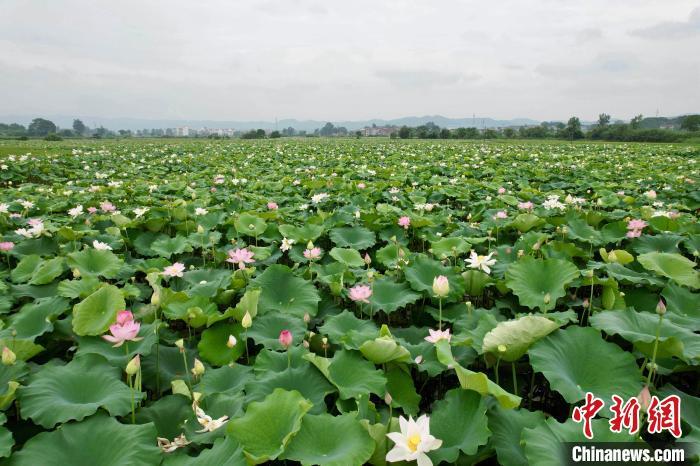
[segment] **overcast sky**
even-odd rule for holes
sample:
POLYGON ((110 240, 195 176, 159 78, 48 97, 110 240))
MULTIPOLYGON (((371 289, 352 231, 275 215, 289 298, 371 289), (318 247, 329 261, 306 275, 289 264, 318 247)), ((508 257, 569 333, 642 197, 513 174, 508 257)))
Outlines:
POLYGON ((245 120, 283 118, 341 120, 440 114, 449 117, 478 116, 500 118, 564 119, 573 114, 592 120, 602 111, 626 119, 638 113, 672 115, 700 111, 700 0, 460 0, 249 0, 245 1, 113 0, 0 0, 0 114, 87 115, 110 117, 245 120))

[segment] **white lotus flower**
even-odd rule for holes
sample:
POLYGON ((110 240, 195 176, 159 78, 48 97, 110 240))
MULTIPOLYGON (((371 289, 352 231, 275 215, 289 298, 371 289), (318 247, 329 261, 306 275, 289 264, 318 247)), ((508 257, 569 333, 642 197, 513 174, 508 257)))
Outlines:
POLYGON ((213 419, 204 412, 201 408, 195 404, 193 405, 198 422, 202 425, 203 429, 196 431, 198 433, 208 432, 212 432, 216 430, 228 422, 228 416, 223 416, 217 419, 213 419))
POLYGON ((208 210, 200 207, 197 207, 195 210, 195 215, 199 216, 206 215, 208 212, 208 210))
POLYGON ((95 240, 94 240, 92 244, 95 250, 107 250, 111 251, 112 249, 113 248, 106 243, 95 240))
POLYGON ((281 244, 280 249, 281 251, 285 252, 289 250, 295 242, 295 240, 284 237, 281 244))
POLYGON ((487 256, 477 255, 477 253, 471 250, 470 257, 464 260, 469 264, 469 267, 481 270, 488 274, 489 274, 491 270, 490 267, 496 263, 496 260, 492 258, 493 253, 489 253, 487 256))
POLYGON ((393 432, 386 434, 395 444, 393 449, 386 454, 386 461, 390 462, 407 461, 417 461, 418 466, 432 466, 432 461, 425 453, 440 448, 442 444, 442 440, 437 439, 429 433, 429 419, 427 415, 423 415, 414 421, 410 416, 407 421, 402 415, 399 419, 400 428, 401 432, 393 432))
POLYGON ((141 208, 135 208, 133 211, 136 216, 136 218, 140 218, 141 217, 147 212, 150 210, 148 207, 145 207, 141 208))
POLYGON ((81 205, 77 205, 77 206, 68 210, 68 214, 73 218, 75 218, 83 213, 83 206, 81 205))

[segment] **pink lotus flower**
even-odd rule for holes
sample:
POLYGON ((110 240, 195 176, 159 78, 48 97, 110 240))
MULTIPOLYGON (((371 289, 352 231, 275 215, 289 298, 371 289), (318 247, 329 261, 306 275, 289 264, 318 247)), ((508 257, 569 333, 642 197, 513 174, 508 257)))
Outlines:
POLYGON ((411 222, 409 217, 407 216, 401 216, 398 221, 398 225, 404 228, 404 229, 408 229, 410 225, 411 222))
POLYGON ((287 331, 286 329, 281 331, 278 338, 279 342, 283 347, 288 348, 292 345, 293 339, 292 333, 288 330, 287 331))
POLYGON ((98 209, 94 207, 90 207, 87 209, 90 214, 94 214, 96 213, 98 209))
POLYGON ((434 344, 443 339, 449 342, 451 339, 450 329, 443 330, 445 331, 429 329, 429 336, 425 337, 424 340, 434 344))
POLYGON ((278 208, 278 204, 274 202, 268 202, 267 204, 267 208, 270 210, 277 210, 278 208))
POLYGON ((643 412, 647 412, 649 407, 651 403, 651 395, 649 389, 646 384, 637 397, 640 403, 640 407, 642 408, 643 412))
POLYGON ((649 198, 652 199, 656 199, 657 195, 657 194, 655 190, 650 190, 646 192, 645 191, 644 195, 649 198))
POLYGON ((626 235, 629 238, 633 238, 640 237, 643 229, 649 225, 645 221, 638 219, 633 219, 628 222, 627 227, 628 231, 626 235))
POLYGON ((361 182, 357 184, 358 189, 364 189, 366 188, 366 184, 362 182, 361 182))
POLYGON ((254 253, 246 248, 241 249, 237 248, 237 249, 228 251, 228 258, 226 261, 230 263, 237 264, 240 270, 245 268, 247 264, 255 262, 253 259, 254 253))
POLYGON ((320 258, 322 253, 321 249, 318 247, 314 247, 310 249, 306 249, 303 253, 304 257, 309 260, 316 260, 320 258))
POLYGON ((110 326, 109 328, 111 335, 103 335, 102 338, 109 342, 114 343, 113 347, 119 347, 126 341, 137 341, 143 339, 137 336, 140 329, 140 323, 134 321, 132 312, 125 310, 119 312, 117 315, 116 323, 110 326))
POLYGON ((368 297, 369 299, 372 294, 372 290, 369 286, 365 285, 357 285, 349 289, 349 298, 353 301, 358 302, 369 303, 368 297))
POLYGON ((518 208, 524 210, 531 210, 534 208, 534 204, 532 202, 528 201, 526 202, 522 202, 518 203, 518 208))
POLYGON ((117 209, 116 208, 112 203, 108 201, 103 201, 105 202, 100 203, 100 208, 103 212, 108 213, 113 212, 117 209))
POLYGON ((494 216, 493 218, 496 219, 503 219, 507 218, 507 213, 504 211, 498 211, 494 216))
POLYGON ((185 264, 177 262, 169 266, 165 267, 161 275, 168 277, 183 277, 183 273, 185 269, 185 264))
POLYGON ((14 248, 14 243, 12 242, 0 242, 0 251, 7 252, 8 252, 14 248))
POLYGON ((499 187, 498 192, 498 194, 504 194, 506 193, 506 189, 503 187, 499 187))

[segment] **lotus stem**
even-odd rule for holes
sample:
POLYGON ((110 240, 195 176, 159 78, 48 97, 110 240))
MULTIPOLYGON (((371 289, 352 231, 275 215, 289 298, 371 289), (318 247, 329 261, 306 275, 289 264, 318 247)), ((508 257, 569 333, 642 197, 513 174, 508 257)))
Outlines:
POLYGON ((652 355, 651 362, 648 367, 648 373, 647 378, 646 385, 649 386, 653 375, 656 370, 656 359, 661 329, 663 318, 663 314, 659 313, 659 320, 657 326, 656 335, 652 355))

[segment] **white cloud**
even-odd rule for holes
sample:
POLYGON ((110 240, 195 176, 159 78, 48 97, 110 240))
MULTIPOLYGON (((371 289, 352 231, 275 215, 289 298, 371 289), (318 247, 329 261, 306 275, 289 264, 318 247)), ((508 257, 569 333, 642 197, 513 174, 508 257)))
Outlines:
POLYGON ((475 114, 497 118, 528 117, 543 119, 566 118, 572 114, 591 119, 604 110, 621 119, 660 108, 665 115, 697 111, 699 59, 697 53, 698 0, 655 1, 651 0, 588 1, 558 0, 444 0, 439 2, 387 1, 254 0, 193 2, 181 0, 123 0, 119 2, 4 0, 0 6, 0 87, 3 91, 3 114, 53 114, 237 120, 286 118, 340 119, 389 118, 419 114, 440 114, 457 117, 475 114))

